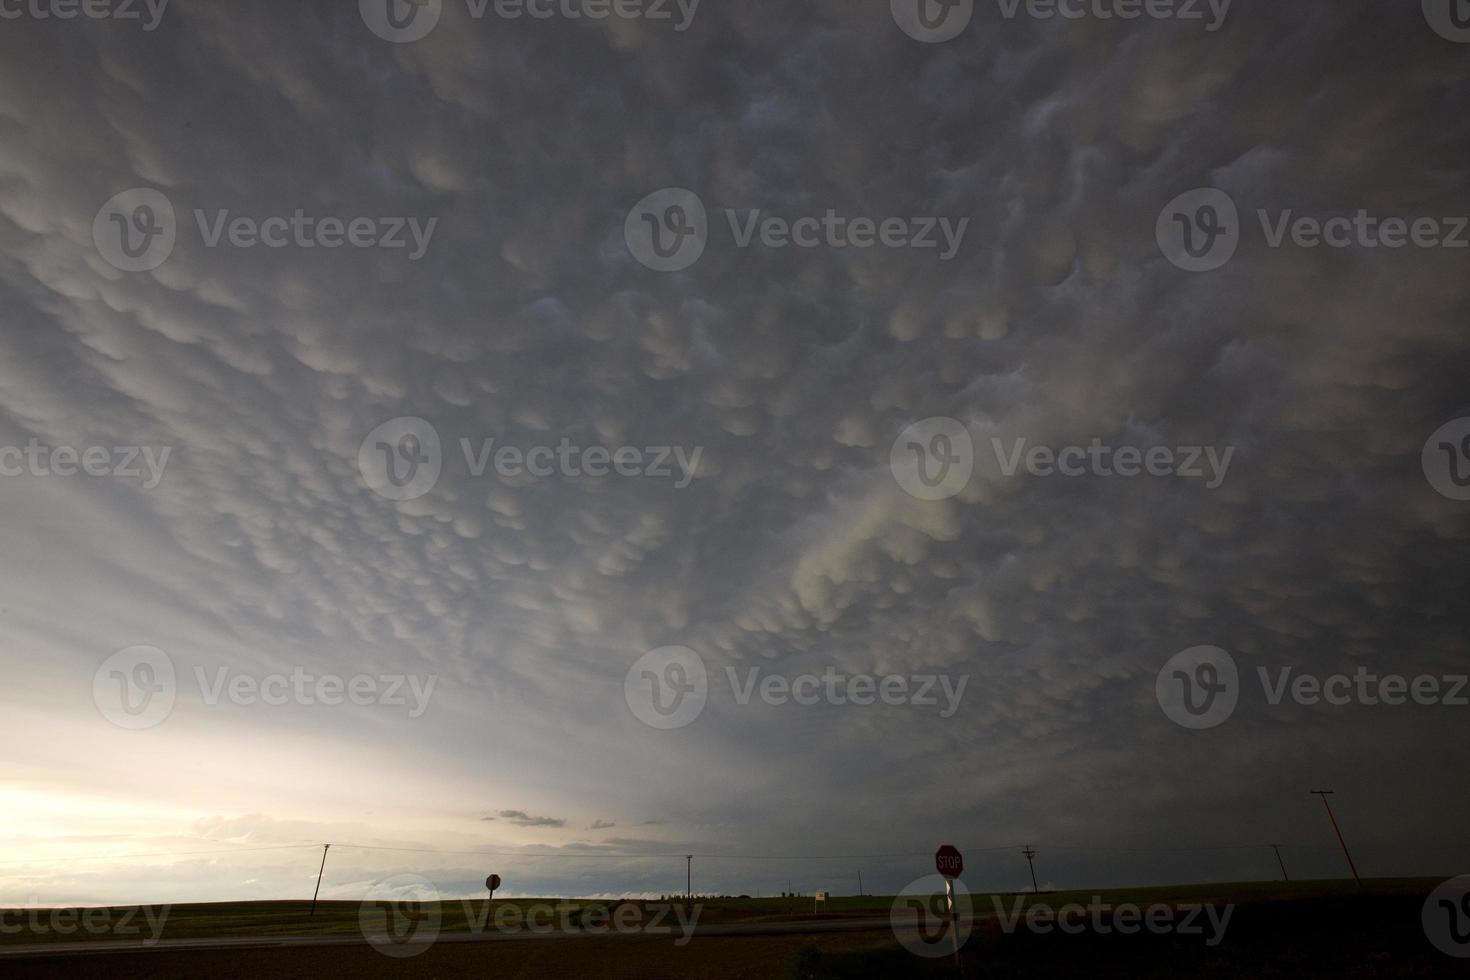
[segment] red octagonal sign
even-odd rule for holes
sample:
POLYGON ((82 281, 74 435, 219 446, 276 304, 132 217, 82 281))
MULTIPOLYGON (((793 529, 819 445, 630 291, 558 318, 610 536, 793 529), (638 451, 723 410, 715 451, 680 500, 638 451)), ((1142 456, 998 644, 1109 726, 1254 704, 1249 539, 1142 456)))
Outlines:
POLYGON ((959 877, 963 871, 963 859, 961 853, 952 845, 945 844, 939 847, 935 855, 936 869, 943 876, 950 879, 959 877))

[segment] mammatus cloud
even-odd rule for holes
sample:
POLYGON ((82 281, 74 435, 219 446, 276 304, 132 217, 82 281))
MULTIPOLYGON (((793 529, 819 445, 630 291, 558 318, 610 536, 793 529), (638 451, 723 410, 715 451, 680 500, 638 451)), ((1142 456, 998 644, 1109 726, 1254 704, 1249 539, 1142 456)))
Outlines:
MULTIPOLYGON (((1425 483, 1419 455, 1430 432, 1467 413, 1463 250, 1271 246, 1255 214, 1463 215, 1466 49, 1429 29, 1415 3, 1237 1, 1218 31, 1182 22, 1006 19, 983 6, 953 40, 927 45, 898 29, 886 3, 704 4, 684 32, 626 21, 475 22, 453 3, 423 40, 395 45, 371 34, 352 3, 258 15, 222 0, 176 4, 146 37, 104 22, 14 21, 0 35, 0 299, 0 445, 171 449, 162 478, 5 475, 4 594, 7 735, 49 734, 7 790, 25 806, 3 848, 189 849, 182 841, 349 841, 388 849, 577 848, 584 843, 557 813, 603 813, 588 831, 660 814, 648 839, 598 842, 633 853, 894 851, 894 839, 1109 844, 1321 838, 1307 784, 1332 781, 1369 862, 1397 872, 1470 854, 1405 855, 1397 841, 1451 841, 1470 792, 1442 769, 1453 710, 1242 708, 1212 733, 1182 732, 1154 703, 1155 672, 1178 650, 1211 643, 1255 667, 1448 673, 1464 667, 1466 508, 1425 483), (737 703, 724 678, 755 666, 767 673, 942 673, 971 678, 952 718, 893 705, 737 703), (269 674, 437 676, 422 718, 351 704, 206 704, 189 690, 195 671, 269 674), (1233 446, 1229 475, 1214 490, 1184 478, 1008 475, 991 446, 1233 446), (727 230, 761 216, 969 219, 950 261, 914 248, 741 245, 727 230), (143 643, 168 652, 182 678, 178 702, 162 724, 122 739, 91 702, 95 670, 112 652, 143 643), (688 728, 654 732, 627 710, 625 674, 643 652, 672 643, 696 649, 711 669, 710 704, 688 728), (691 480, 472 467, 488 439, 497 447, 701 448, 691 480), (1184 272, 1161 253, 1155 230, 1165 204, 1201 186, 1228 193, 1245 227, 1233 259, 1209 273, 1184 272), (631 255, 623 233, 633 203, 670 186, 697 193, 713 229, 699 260, 678 273, 654 272, 631 255), (974 439, 974 475, 954 497, 922 501, 895 482, 889 454, 907 426, 938 415, 960 421, 974 439), (442 474, 422 496, 394 501, 370 489, 358 464, 368 433, 394 418, 424 419, 443 443, 442 474), (130 187, 162 193, 178 218, 171 254, 153 270, 122 272, 94 244, 98 208, 130 187), (264 232, 298 213, 342 222, 344 245, 265 244, 264 232), (417 250, 346 244, 354 220, 435 229, 417 250), (206 235, 224 210, 263 236, 206 235), (481 817, 485 798, 526 806, 481 817)), ((1255 874, 1252 852, 1206 852, 1150 867, 1103 850, 1057 857, 1078 881, 1255 874)), ((683 864, 569 866, 546 859, 533 872, 567 892, 675 887, 683 864)), ((151 871, 66 876, 70 894, 130 897, 151 871)), ((238 897, 200 866, 178 893, 238 897)), ((383 869, 362 857, 340 867, 343 893, 383 869)), ((763 865, 730 863, 709 871, 758 889, 763 865)), ((6 889, 20 895, 59 879, 39 865, 6 889)), ((284 864, 262 880, 293 888, 299 868, 284 864)))

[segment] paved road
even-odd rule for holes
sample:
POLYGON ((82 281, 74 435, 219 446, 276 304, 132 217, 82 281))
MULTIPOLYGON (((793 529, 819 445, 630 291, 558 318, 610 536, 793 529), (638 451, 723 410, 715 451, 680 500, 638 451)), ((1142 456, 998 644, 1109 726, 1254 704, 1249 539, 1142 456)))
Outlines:
MULTIPOLYGON (((163 940, 148 944, 142 941, 60 941, 48 943, 0 946, 0 959, 192 950, 214 950, 367 945, 369 941, 359 934, 268 937, 229 937, 163 940)), ((892 929, 889 917, 874 917, 757 923, 697 924, 692 931, 695 937, 777 935, 892 929)), ((642 930, 621 932, 608 928, 603 931, 565 930, 502 932, 492 930, 473 933, 447 933, 437 936, 436 944, 632 936, 680 936, 680 925, 672 921, 662 933, 642 930)))

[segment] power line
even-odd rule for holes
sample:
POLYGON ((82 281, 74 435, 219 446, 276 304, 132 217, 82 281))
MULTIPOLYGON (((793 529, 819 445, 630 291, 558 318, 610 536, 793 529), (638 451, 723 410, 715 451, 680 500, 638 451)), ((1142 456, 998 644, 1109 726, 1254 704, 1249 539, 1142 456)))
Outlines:
POLYGON ((303 843, 303 844, 243 847, 227 850, 154 852, 150 853, 126 853, 107 855, 97 855, 78 857, 60 857, 37 859, 29 859, 19 863, 24 864, 73 862, 143 858, 191 856, 220 856, 254 852, 322 847, 321 843, 303 843))
MULTIPOLYGON (((335 842, 314 842, 286 845, 250 846, 227 849, 134 853, 29 859, 17 863, 21 865, 197 856, 221 857, 249 853, 335 846, 341 849, 451 855, 532 859, 601 860, 677 859, 691 856, 689 851, 622 853, 595 851, 462 850, 335 842)), ((1264 847, 1286 847, 1302 850, 1334 849, 1329 845, 1312 843, 1286 844, 1241 844, 1150 846, 1126 846, 1043 842, 1042 846, 1052 849, 1126 853, 1169 853, 1258 849, 1264 847)), ((932 851, 907 852, 807 854, 691 853, 693 857, 705 860, 766 861, 851 860, 855 861, 930 859, 932 851)), ((982 847, 962 846, 966 853, 1001 853, 1035 845, 1008 844, 982 847)))

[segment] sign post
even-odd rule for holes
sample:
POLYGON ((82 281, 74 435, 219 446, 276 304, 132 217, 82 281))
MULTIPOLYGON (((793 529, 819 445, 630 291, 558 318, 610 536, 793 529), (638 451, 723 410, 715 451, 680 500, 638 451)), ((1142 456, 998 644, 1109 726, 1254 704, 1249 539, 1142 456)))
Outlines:
POLYGON ((935 856, 936 871, 945 878, 947 904, 949 912, 955 964, 959 966, 958 914, 954 891, 954 880, 962 874, 964 865, 961 853, 952 845, 945 844, 939 847, 935 856))
POLYGON ((491 911, 494 892, 500 887, 502 880, 498 874, 490 874, 485 881, 489 894, 489 898, 486 905, 484 928, 488 929, 490 923, 491 911))

